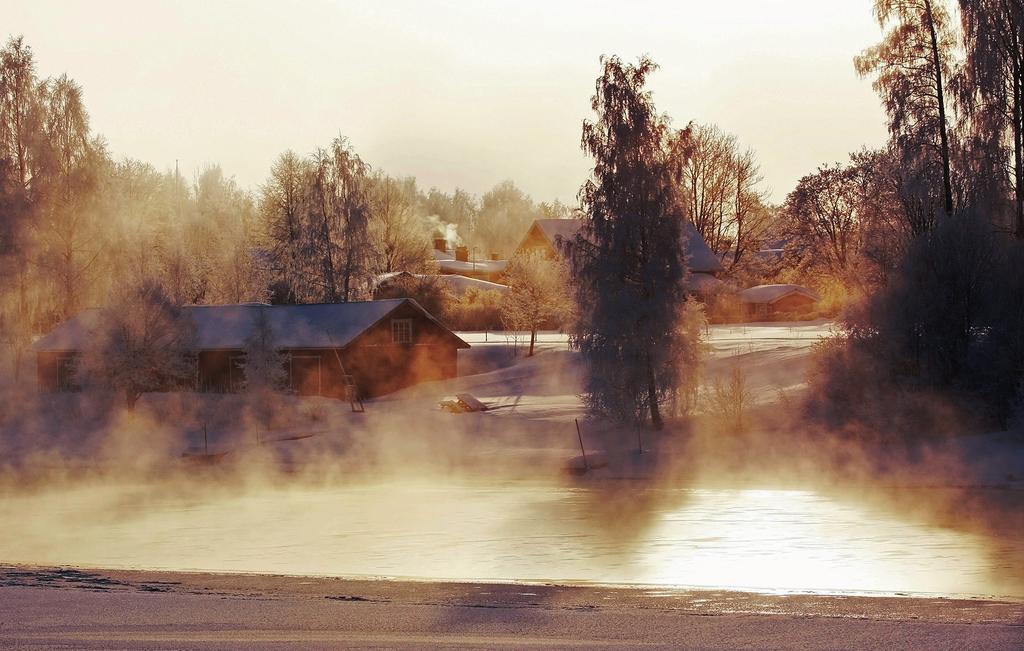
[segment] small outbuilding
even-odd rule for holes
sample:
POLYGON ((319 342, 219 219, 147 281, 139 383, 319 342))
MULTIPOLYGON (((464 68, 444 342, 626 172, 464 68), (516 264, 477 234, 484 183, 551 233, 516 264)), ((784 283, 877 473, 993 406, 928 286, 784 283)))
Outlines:
POLYGON ((803 318, 813 312, 821 298, 818 294, 803 286, 792 284, 770 284, 751 287, 737 293, 738 299, 744 304, 747 318, 754 320, 775 320, 803 318))
MULTIPOLYGON (((274 344, 287 358, 289 388, 296 394, 348 398, 349 387, 356 387, 359 397, 374 397, 426 381, 451 378, 457 376, 457 352, 470 346, 410 298, 330 304, 290 305, 242 304, 184 307, 195 328, 196 390, 227 393, 244 385, 244 344, 254 331, 262 311, 274 334, 274 344)), ((73 367, 99 321, 100 310, 88 310, 65 322, 33 344, 37 355, 38 386, 45 391, 64 391, 74 389, 73 367)))
MULTIPOLYGON (((710 248, 695 227, 689 222, 684 222, 685 252, 690 273, 686 291, 699 297, 705 297, 723 290, 721 281, 717 277, 724 269, 720 259, 710 248)), ((534 221, 516 250, 516 255, 537 252, 550 259, 560 259, 564 257, 565 246, 573 241, 583 225, 583 221, 575 218, 565 219, 539 219, 534 221)))

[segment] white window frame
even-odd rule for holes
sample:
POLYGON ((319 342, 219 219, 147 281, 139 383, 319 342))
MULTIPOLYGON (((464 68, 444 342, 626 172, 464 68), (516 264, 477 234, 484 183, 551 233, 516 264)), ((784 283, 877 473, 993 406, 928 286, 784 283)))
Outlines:
POLYGON ((405 345, 413 343, 413 320, 410 318, 405 318, 401 319, 392 319, 391 323, 392 343, 405 345))

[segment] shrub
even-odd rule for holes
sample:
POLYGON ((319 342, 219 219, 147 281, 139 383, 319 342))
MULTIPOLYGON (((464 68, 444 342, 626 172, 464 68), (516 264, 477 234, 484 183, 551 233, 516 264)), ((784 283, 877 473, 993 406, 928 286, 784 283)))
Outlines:
POLYGON ((747 426, 747 412, 751 406, 753 397, 747 386, 745 372, 737 365, 732 370, 727 381, 717 378, 706 392, 705 398, 708 406, 708 412, 716 426, 722 432, 737 434, 745 433, 747 426))
POLYGON ((449 327, 459 330, 494 330, 501 329, 502 323, 501 315, 503 298, 501 292, 494 290, 480 290, 471 286, 463 295, 451 303, 445 317, 445 321, 449 327))
POLYGON ((812 408, 820 415, 873 428, 892 428, 897 420, 907 427, 945 429, 949 424, 936 417, 941 414, 955 418, 978 415, 1006 425, 1024 368, 1024 283, 1020 269, 1024 261, 1021 243, 994 232, 986 221, 968 216, 950 217, 911 243, 902 262, 875 295, 844 314, 842 335, 817 349, 811 373, 812 408))

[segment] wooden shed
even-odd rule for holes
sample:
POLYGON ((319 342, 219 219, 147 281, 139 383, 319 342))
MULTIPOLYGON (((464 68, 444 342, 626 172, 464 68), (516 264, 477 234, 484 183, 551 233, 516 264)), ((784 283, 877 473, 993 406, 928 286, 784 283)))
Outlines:
MULTIPOLYGON (((361 397, 378 396, 422 382, 457 376, 457 350, 470 347, 412 299, 385 300, 331 304, 289 305, 245 304, 185 307, 195 327, 196 387, 199 391, 230 392, 244 385, 244 344, 255 329, 260 312, 265 315, 274 335, 275 345, 288 359, 288 385, 296 394, 346 398, 348 386, 356 386, 361 397)), ((74 389, 72 367, 98 318, 99 310, 89 310, 62 324, 35 344, 40 390, 57 391, 74 389)))
POLYGON ((746 316, 752 320, 796 319, 803 318, 813 311, 820 300, 820 296, 808 288, 793 284, 771 284, 751 287, 738 292, 737 296, 744 305, 746 310, 746 316))

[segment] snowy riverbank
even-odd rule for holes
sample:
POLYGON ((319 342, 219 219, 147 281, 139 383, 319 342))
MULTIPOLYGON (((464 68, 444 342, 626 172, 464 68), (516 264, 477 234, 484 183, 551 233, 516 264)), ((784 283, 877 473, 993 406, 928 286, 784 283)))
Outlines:
POLYGON ((529 647, 557 649, 599 648, 692 649, 872 649, 989 650, 1019 648, 1024 644, 1022 604, 996 601, 892 597, 832 597, 806 594, 770 595, 738 592, 524 584, 443 583, 325 579, 306 577, 93 571, 8 568, 0 570, 0 647, 31 650, 39 647, 185 649, 424 648, 519 649, 529 647))

